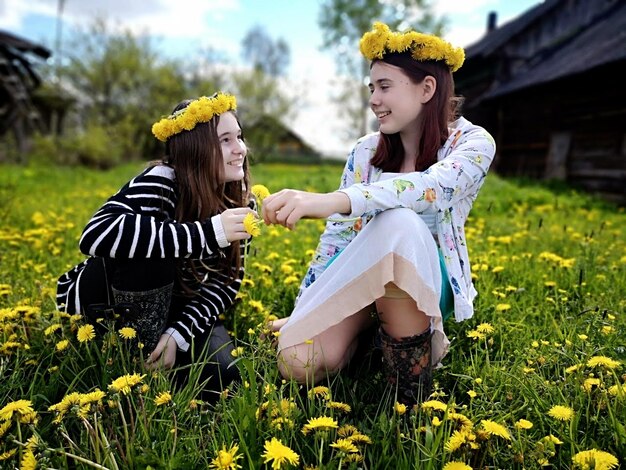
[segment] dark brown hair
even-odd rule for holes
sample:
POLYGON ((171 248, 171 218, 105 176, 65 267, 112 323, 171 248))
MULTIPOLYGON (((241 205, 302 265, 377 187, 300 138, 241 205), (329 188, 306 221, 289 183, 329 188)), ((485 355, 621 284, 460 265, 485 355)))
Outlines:
MULTIPOLYGON (((456 119, 460 102, 459 98, 454 97, 454 84, 451 72, 444 63, 435 61, 417 61, 408 53, 391 53, 386 55, 381 59, 374 60, 370 66, 379 61, 401 68, 413 84, 420 84, 427 75, 435 78, 437 85, 435 92, 430 100, 423 105, 421 124, 421 138, 419 143, 415 171, 423 171, 429 167, 437 161, 437 153, 449 136, 448 125, 452 120, 456 119)), ((392 134, 385 134, 381 132, 376 151, 371 160, 371 164, 388 172, 399 172, 404 159, 404 148, 398 133, 392 134)))
MULTIPOLYGON (((173 135, 166 141, 166 156, 162 162, 174 168, 178 191, 178 201, 175 211, 176 221, 183 222, 203 221, 230 208, 247 206, 249 201, 249 177, 248 158, 244 159, 244 177, 242 181, 223 182, 223 158, 217 130, 220 119, 219 114, 208 122, 197 124, 192 130, 173 135)), ((231 270, 230 276, 234 281, 241 266, 240 253, 240 242, 234 241, 226 250, 226 257, 220 258, 218 269, 231 270)), ((188 106, 191 100, 185 100, 177 105, 172 112, 175 112, 188 106)), ((200 281, 194 265, 190 261, 189 266, 196 277, 200 281)), ((229 111, 234 114, 240 127, 242 127, 235 112, 229 111)))

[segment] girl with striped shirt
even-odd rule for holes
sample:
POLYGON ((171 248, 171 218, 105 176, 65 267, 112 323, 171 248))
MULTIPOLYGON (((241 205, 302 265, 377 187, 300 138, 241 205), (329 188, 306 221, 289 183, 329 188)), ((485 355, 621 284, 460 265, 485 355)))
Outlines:
MULTIPOLYGON (((251 212, 247 152, 237 115, 235 96, 220 93, 178 103, 171 115, 154 124, 153 134, 166 145, 165 157, 129 181, 98 210, 87 224, 80 239, 79 248, 88 258, 58 279, 57 302, 59 309, 71 314, 79 313, 97 326, 100 318, 115 319, 115 327, 133 326, 147 354, 148 368, 172 368, 197 363, 203 358, 200 379, 204 384, 203 399, 209 399, 238 376, 230 354, 233 348, 228 334, 219 317, 231 307, 239 290, 244 271, 242 256, 249 236, 244 227, 242 219, 251 212)), ((180 367, 175 380, 184 383, 189 376, 189 367, 180 367)))

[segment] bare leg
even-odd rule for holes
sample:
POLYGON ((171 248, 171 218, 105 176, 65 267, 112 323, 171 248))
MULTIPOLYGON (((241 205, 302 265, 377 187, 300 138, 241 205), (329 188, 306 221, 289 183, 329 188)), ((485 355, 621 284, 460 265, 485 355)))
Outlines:
POLYGON ((370 313, 374 307, 369 306, 349 317, 315 337, 310 342, 298 344, 284 349, 279 352, 278 367, 283 377, 294 379, 299 382, 309 384, 336 373, 348 364, 357 347, 359 333, 368 327, 373 321, 370 313))
POLYGON ((402 299, 394 298, 387 298, 383 297, 376 300, 376 305, 379 317, 385 331, 390 336, 399 339, 405 337, 411 336, 424 331, 429 328, 430 323, 430 319, 423 311, 419 310, 414 300, 410 297, 402 299))
POLYGON ((382 325, 378 332, 378 340, 381 346, 383 357, 383 368, 388 381, 395 386, 398 401, 408 405, 412 405, 426 399, 430 394, 432 383, 430 318, 423 311, 419 310, 415 301, 391 283, 386 286, 385 297, 377 299, 376 303, 382 325))

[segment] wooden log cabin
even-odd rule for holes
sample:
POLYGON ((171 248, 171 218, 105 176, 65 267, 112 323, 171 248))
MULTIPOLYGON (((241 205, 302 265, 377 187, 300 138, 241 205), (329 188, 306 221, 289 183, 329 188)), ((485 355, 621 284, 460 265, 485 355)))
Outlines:
POLYGON ((0 137, 9 132, 13 133, 19 156, 23 158, 26 150, 28 136, 35 131, 40 131, 44 129, 40 114, 33 102, 33 92, 40 84, 40 79, 34 69, 32 60, 47 60, 51 54, 49 50, 44 47, 25 39, 4 31, 0 31, 0 137))
POLYGON ((467 48, 465 65, 455 74, 456 93, 465 97, 463 113, 468 119, 487 128, 497 141, 498 153, 494 163, 495 170, 502 175, 562 180, 622 204, 626 202, 626 2, 622 0, 547 0, 499 28, 495 28, 495 14, 490 14, 487 31, 482 39, 467 48))

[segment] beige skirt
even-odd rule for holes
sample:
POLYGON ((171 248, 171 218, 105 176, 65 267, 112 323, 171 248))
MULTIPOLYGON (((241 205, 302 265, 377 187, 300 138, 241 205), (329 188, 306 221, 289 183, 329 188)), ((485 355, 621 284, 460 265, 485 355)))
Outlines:
POLYGON ((312 339, 327 329, 375 302, 385 294, 385 285, 391 282, 415 300, 417 307, 428 315, 433 333, 432 348, 432 363, 437 366, 448 351, 449 343, 443 329, 443 322, 439 304, 441 292, 441 272, 437 245, 425 222, 413 210, 400 208, 387 210, 374 217, 314 282, 302 294, 288 322, 281 328, 278 346, 280 350, 312 339))

